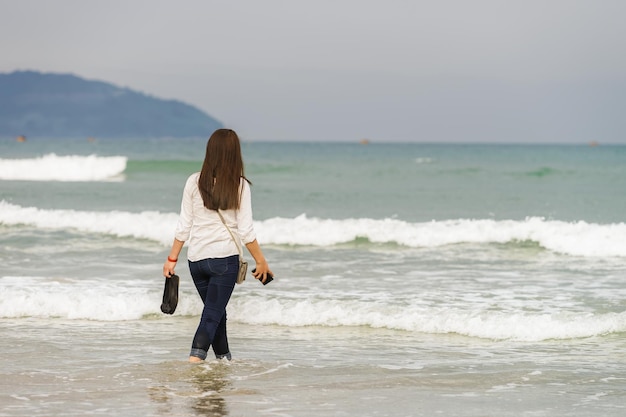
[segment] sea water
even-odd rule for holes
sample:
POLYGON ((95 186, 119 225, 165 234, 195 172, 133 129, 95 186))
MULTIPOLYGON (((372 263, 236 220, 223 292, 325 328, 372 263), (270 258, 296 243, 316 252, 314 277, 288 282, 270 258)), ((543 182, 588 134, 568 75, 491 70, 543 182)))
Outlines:
POLYGON ((0 416, 72 415, 177 416, 435 416, 623 416, 626 409, 626 146, 297 143, 242 143, 247 176, 251 180, 256 233, 277 280, 265 287, 251 278, 236 288, 228 308, 229 338, 234 360, 191 365, 186 360, 202 306, 189 277, 184 250, 176 270, 181 277, 180 300, 174 316, 162 315, 160 308, 164 279, 160 274, 172 240, 185 178, 200 169, 206 139, 160 139, 144 140, 58 140, 0 141, 0 416))

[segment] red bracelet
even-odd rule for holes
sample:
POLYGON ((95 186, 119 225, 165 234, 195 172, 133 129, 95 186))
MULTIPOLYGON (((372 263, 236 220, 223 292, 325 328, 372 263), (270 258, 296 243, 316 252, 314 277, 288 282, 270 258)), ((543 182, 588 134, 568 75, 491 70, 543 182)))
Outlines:
POLYGON ((168 255, 167 260, 170 262, 177 262, 177 259, 171 259, 168 255))

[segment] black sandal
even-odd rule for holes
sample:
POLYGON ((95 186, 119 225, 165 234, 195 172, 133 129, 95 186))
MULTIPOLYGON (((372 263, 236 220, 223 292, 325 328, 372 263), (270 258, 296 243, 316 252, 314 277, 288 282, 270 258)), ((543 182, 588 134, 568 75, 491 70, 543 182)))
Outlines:
POLYGON ((163 300, 161 306, 161 311, 166 314, 173 314, 177 306, 178 301, 179 279, 179 275, 173 275, 168 278, 165 278, 165 283, 163 296, 163 300))

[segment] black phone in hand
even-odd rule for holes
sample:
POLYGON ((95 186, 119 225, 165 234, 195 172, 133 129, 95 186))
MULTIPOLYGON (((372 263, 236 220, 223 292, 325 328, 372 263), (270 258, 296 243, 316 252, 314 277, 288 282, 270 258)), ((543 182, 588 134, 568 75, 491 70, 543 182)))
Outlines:
MULTIPOLYGON (((264 283, 262 280, 258 280, 261 281, 263 285, 266 285, 273 280, 273 275, 269 272, 266 273, 266 279, 264 283)), ((252 271, 252 273, 256 272, 256 268, 255 267, 252 271)))

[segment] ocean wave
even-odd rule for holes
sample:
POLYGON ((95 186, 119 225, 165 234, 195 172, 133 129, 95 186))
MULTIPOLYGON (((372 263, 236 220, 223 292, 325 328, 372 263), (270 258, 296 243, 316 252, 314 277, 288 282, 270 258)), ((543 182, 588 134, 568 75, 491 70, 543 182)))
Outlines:
POLYGON ((127 158, 123 156, 102 157, 97 155, 81 156, 75 155, 61 156, 51 153, 38 158, 24 159, 0 159, 0 180, 54 181, 95 181, 114 180, 126 170, 127 158))
POLYGON ((394 304, 369 302, 361 300, 311 300, 288 300, 263 297, 236 297, 229 305, 229 319, 249 324, 293 326, 364 326, 433 334, 444 334, 451 333, 473 337, 496 340, 540 341, 544 340, 582 338, 609 334, 626 332, 626 312, 597 314, 574 312, 563 312, 559 314, 541 313, 526 313, 482 310, 478 307, 462 309, 454 306, 425 308, 420 306, 404 306, 400 308, 394 304))
POLYGON ((331 246, 364 238, 374 243, 394 243, 414 248, 433 247, 465 243, 481 244, 532 241, 549 250, 568 255, 598 257, 626 256, 626 224, 598 224, 583 222, 563 222, 534 217, 519 221, 515 220, 480 220, 464 219, 423 222, 410 222, 394 219, 347 219, 341 220, 310 218, 303 215, 294 218, 274 218, 259 222, 255 226, 264 243, 296 245, 331 246))
POLYGON ((156 241, 166 245, 171 243, 178 218, 176 213, 163 213, 156 211, 145 211, 137 213, 122 211, 82 211, 67 209, 58 209, 52 210, 33 207, 23 207, 0 200, 0 224, 11 225, 29 225, 44 229, 59 230, 74 230, 91 233, 107 234, 119 237, 129 237, 156 241))
MULTIPOLYGON (((375 244, 396 244, 413 248, 430 248, 456 244, 484 244, 532 241, 548 250, 567 255, 587 257, 626 257, 626 223, 600 224, 583 222, 565 222, 534 217, 521 220, 480 220, 464 219, 423 222, 410 222, 394 219, 318 219, 301 215, 294 218, 284 218, 278 217, 255 222, 255 228, 260 241, 264 244, 285 245, 332 246, 365 239, 375 244)), ((121 237, 130 237, 153 240, 166 245, 170 245, 178 218, 177 213, 163 213, 155 211, 136 213, 120 211, 101 212, 68 210, 51 210, 19 206, 0 200, 0 224, 11 225, 23 224, 48 229, 71 229, 93 233, 103 233, 121 237)))
MULTIPOLYGON (((293 299, 264 293, 263 297, 253 291, 236 290, 228 307, 229 321, 260 325, 278 325, 290 327, 317 326, 327 327, 362 326, 431 334, 454 334, 496 340, 538 341, 554 339, 584 338, 626 332, 626 312, 614 313, 599 313, 564 311, 557 314, 546 312, 493 311, 467 306, 463 309, 459 306, 404 306, 400 308, 393 302, 384 303, 358 299, 321 299, 315 298, 293 299)), ((163 281, 125 280, 123 285, 111 280, 5 276, 0 278, 3 294, 0 300, 0 318, 57 318, 73 320, 118 321, 149 319, 164 317, 160 310, 163 281)), ((182 285, 175 316, 198 316, 202 310, 202 304, 194 289, 182 285)))
POLYGON ((156 287, 152 290, 147 288, 145 283, 138 280, 126 280, 121 287, 119 282, 87 279, 76 280, 59 277, 22 277, 9 276, 0 278, 3 289, 3 295, 0 299, 0 318, 19 318, 26 317, 49 318, 82 319, 105 321, 118 321, 138 319, 151 312, 160 312, 160 296, 156 287), (40 290, 45 287, 45 291, 40 290))

